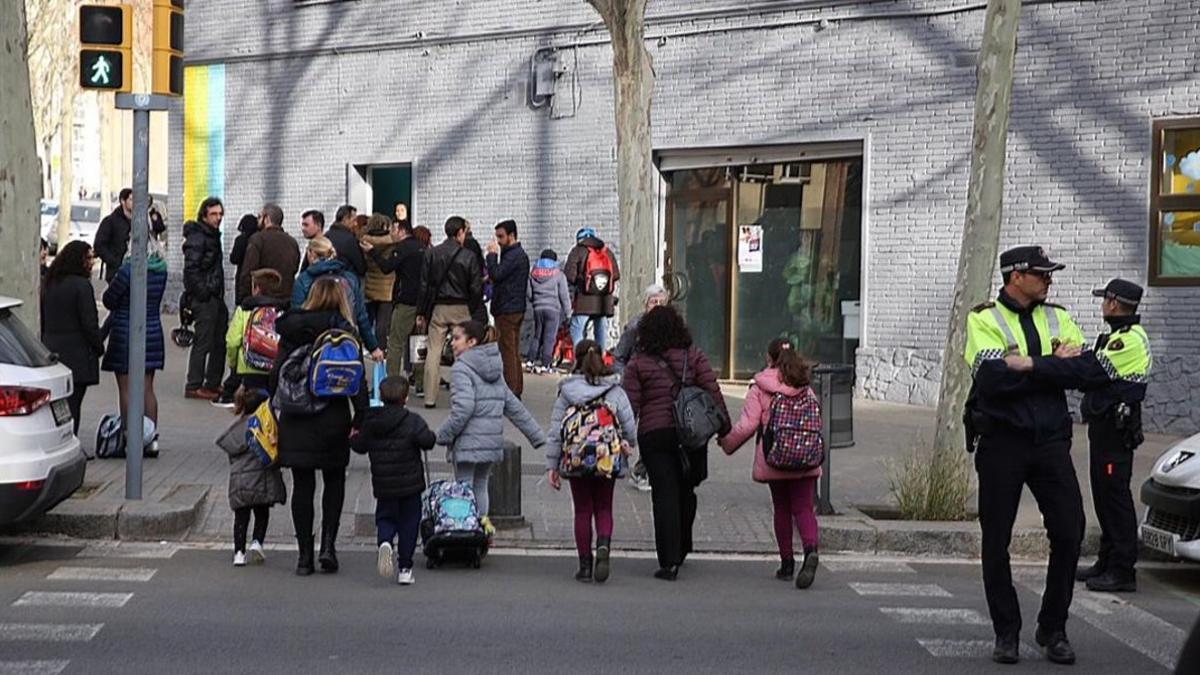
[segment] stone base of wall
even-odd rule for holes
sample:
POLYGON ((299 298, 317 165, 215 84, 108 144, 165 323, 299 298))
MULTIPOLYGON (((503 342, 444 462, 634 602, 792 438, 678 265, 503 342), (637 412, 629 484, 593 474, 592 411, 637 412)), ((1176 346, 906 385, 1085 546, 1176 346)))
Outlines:
MULTIPOLYGON (((936 406, 941 374, 941 352, 937 350, 918 350, 902 348, 859 348, 856 357, 856 397, 931 407, 936 406)), ((1143 416, 1147 432, 1180 435, 1194 434, 1200 431, 1200 406, 1194 405, 1192 392, 1200 390, 1200 360, 1179 356, 1156 357, 1143 416)), ((1070 398, 1073 411, 1078 409, 1078 395, 1070 398)))

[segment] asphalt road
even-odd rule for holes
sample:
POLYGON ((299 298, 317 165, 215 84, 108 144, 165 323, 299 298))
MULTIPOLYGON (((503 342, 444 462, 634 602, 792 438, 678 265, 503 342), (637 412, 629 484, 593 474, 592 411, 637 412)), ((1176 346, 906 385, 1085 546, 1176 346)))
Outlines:
MULTIPOLYGON (((478 571, 451 567, 428 572, 418 561, 416 585, 402 588, 375 576, 373 550, 344 551, 341 574, 294 577, 294 551, 271 550, 265 567, 232 568, 227 550, 149 546, 0 544, 0 673, 170 673, 595 672, 705 672, 919 673, 1014 672, 989 661, 991 635, 976 564, 827 557, 813 588, 802 592, 772 578, 774 563, 764 559, 690 559, 674 584, 651 578, 655 564, 650 558, 616 558, 610 583, 590 586, 573 581, 573 557, 495 551, 478 571)), ((1191 567, 1142 572, 1142 592, 1123 598, 1079 592, 1068 629, 1079 655, 1079 672, 1166 673, 1200 608, 1200 573, 1191 567)), ((1021 567, 1018 587, 1026 619, 1024 672, 1062 672, 1035 652, 1032 636, 1037 604, 1038 568, 1021 567)))

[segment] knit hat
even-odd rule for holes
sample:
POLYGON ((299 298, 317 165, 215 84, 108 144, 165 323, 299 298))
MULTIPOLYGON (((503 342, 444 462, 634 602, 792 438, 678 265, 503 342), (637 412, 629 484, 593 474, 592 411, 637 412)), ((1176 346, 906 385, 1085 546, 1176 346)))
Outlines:
POLYGON ((557 261, 557 256, 556 252, 552 249, 547 248, 543 250, 540 254, 540 258, 552 260, 557 261))
POLYGON ((596 233, 594 229, 590 227, 585 227, 577 230, 576 235, 576 241, 578 242, 585 238, 591 237, 592 238, 596 238, 596 233))

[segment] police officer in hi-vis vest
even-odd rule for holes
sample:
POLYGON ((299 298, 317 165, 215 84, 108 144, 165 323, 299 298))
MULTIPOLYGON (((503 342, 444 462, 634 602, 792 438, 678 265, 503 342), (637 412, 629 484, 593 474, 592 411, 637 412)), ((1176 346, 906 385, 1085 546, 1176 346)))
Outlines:
POLYGON ((1046 302, 1053 273, 1065 267, 1049 259, 1040 247, 1028 246, 1006 250, 999 258, 1004 285, 996 301, 977 305, 968 316, 965 358, 972 370, 973 383, 964 415, 969 449, 975 451, 982 544, 983 580, 996 640, 992 659, 999 663, 1016 663, 1019 659, 1021 616, 1010 568, 1008 547, 1023 488, 1027 484, 1037 502, 1050 542, 1050 556, 1035 638, 1051 662, 1073 664, 1076 657, 1065 631, 1084 526, 1084 517, 1079 486, 1070 454, 1072 423, 1063 387, 1049 385, 1008 367, 1005 356, 1072 356, 1083 346, 1084 335, 1065 308, 1046 302))
POLYGON ((1080 413, 1087 424, 1090 447, 1090 476, 1094 507, 1102 532, 1099 554, 1095 565, 1077 570, 1076 579, 1087 583, 1089 590, 1104 592, 1136 591, 1137 521, 1130 486, 1134 451, 1143 442, 1141 409, 1152 364, 1149 339, 1141 324, 1137 309, 1144 291, 1136 283, 1116 278, 1092 293, 1102 299, 1102 314, 1111 331, 1098 336, 1094 349, 1074 358, 1050 359, 1008 358, 1009 367, 1028 373, 1037 381, 1085 391, 1080 413))

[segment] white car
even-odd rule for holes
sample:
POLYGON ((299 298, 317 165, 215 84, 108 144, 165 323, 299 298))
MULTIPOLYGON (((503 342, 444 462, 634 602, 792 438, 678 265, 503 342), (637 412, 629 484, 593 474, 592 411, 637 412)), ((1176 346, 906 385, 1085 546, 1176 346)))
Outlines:
POLYGON ((1156 462, 1150 477, 1141 487, 1140 500, 1147 506, 1140 529, 1140 540, 1149 548, 1176 557, 1200 561, 1200 433, 1171 446, 1156 462))
POLYGON ((49 510, 76 491, 84 480, 86 462, 79 441, 73 432, 73 423, 67 400, 74 388, 71 370, 61 364, 12 310, 21 305, 21 300, 0 296, 0 525, 33 519, 49 510))

